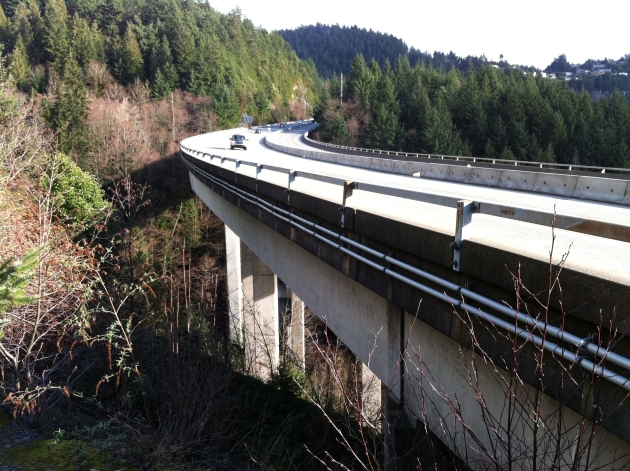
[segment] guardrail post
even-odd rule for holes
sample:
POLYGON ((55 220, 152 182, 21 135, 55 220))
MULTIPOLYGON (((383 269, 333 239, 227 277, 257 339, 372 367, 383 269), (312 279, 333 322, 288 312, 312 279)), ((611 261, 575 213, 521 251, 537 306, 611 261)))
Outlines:
POLYGON ((341 211, 340 227, 345 228, 345 210, 347 198, 352 195, 352 191, 355 186, 353 180, 344 182, 343 190, 342 205, 339 209, 340 213, 341 211))
POLYGON ((291 169, 288 173, 287 194, 287 204, 290 205, 290 200, 292 183, 295 181, 296 171, 291 169))
POLYGON ((460 271, 461 263, 460 259, 462 247, 462 243, 467 237, 467 227, 472 221, 472 215, 475 209, 475 205, 473 201, 467 200, 460 200, 457 205, 457 217, 456 224, 455 239, 452 244, 453 250, 453 259, 452 266, 455 271, 460 271))
POLYGON ((261 164, 257 164, 256 167, 256 173, 255 177, 256 181, 256 185, 255 186, 256 192, 258 192, 258 184, 259 178, 263 165, 261 164))

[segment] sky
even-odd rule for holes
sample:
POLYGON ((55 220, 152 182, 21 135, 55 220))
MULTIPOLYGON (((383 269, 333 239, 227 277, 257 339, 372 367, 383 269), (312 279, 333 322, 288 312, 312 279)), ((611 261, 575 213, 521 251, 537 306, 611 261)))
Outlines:
POLYGON ((209 0, 210 6, 222 13, 228 13, 238 6, 244 18, 250 19, 255 26, 271 31, 283 29, 294 29, 302 25, 321 24, 358 27, 399 37, 409 47, 413 47, 423 52, 453 52, 460 57, 485 55, 488 60, 498 61, 501 55, 511 64, 545 68, 558 56, 564 53, 570 63, 582 63, 589 59, 618 59, 630 52, 630 37, 627 19, 630 12, 630 4, 623 0, 600 0, 593 2, 558 0, 533 0, 518 2, 503 0, 415 0, 361 0, 330 0, 279 2, 260 0, 209 0))

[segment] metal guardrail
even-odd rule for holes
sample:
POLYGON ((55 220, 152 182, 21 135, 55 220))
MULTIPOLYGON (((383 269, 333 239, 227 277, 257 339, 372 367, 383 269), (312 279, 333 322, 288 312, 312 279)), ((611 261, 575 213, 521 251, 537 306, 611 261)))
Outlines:
MULTIPOLYGON (((542 348, 630 392, 630 379, 602 366, 602 362, 606 361, 630 371, 630 359, 617 354, 568 332, 559 327, 541 321, 525 313, 520 312, 456 284, 405 263, 292 213, 245 191, 238 187, 202 169, 183 156, 184 161, 190 170, 207 179, 281 220, 331 246, 349 256, 404 283, 460 309, 542 348), (392 265, 407 272, 437 285, 452 293, 441 292, 390 268, 392 265), (515 320, 516 322, 508 322, 477 307, 470 304, 467 299, 515 320), (535 331, 544 332, 575 348, 575 352, 534 333, 535 331), (370 254, 377 262, 347 248, 356 248, 363 253, 370 254), (585 358, 585 353, 591 354, 591 359, 585 358)), ((182 151, 194 158, 208 158, 212 166, 215 159, 218 167, 222 166, 227 159, 234 161, 236 170, 239 166, 238 160, 215 156, 197 151, 181 145, 182 151)), ((468 217, 463 207, 472 203, 457 201, 462 220, 468 217)), ((346 192, 351 190, 353 185, 344 182, 344 202, 346 192)), ((287 171, 288 181, 295 177, 295 171, 287 171)))
POLYGON ((529 161, 521 161, 491 158, 434 154, 414 153, 352 147, 316 141, 306 136, 305 140, 313 145, 327 147, 347 151, 358 152, 382 156, 403 157, 417 159, 425 159, 442 160, 469 163, 482 163, 489 164, 553 170, 561 170, 571 172, 585 172, 612 175, 625 175, 630 176, 630 168, 623 168, 569 164, 550 163, 529 161))
POLYGON ((303 132, 301 138, 306 148, 285 145, 270 136, 265 139, 266 145, 278 151, 305 158, 372 170, 382 172, 471 185, 500 188, 505 190, 522 191, 552 195, 558 197, 596 201, 630 207, 630 175, 605 174, 589 172, 569 171, 487 164, 475 164, 445 160, 416 159, 369 154, 325 150, 322 146, 310 146, 303 132))
MULTIPOLYGON (((466 226, 472 222, 472 214, 483 214, 528 223, 556 228, 624 242, 630 242, 630 225, 625 225, 599 221, 586 220, 582 218, 546 211, 534 210, 522 207, 501 205, 496 203, 483 201, 466 201, 466 211, 470 212, 470 217, 462 214, 456 225, 464 231, 466 226)), ((310 173, 250 162, 245 160, 219 156, 203 153, 181 145, 181 148, 193 156, 210 158, 211 161, 219 159, 222 166, 224 162, 233 162, 237 174, 240 166, 256 166, 256 179, 263 168, 286 175, 287 189, 290 193, 292 182, 298 177, 339 185, 340 189, 339 201, 345 203, 353 191, 358 190, 364 191, 453 208, 457 208, 462 198, 449 197, 436 194, 390 187, 376 184, 360 182, 350 182, 343 179, 328 177, 310 173)))

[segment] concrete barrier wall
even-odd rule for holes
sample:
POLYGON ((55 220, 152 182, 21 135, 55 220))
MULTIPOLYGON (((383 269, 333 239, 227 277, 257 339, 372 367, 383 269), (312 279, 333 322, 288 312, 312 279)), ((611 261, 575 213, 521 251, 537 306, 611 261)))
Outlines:
POLYGON ((281 144, 277 135, 272 135, 265 138, 266 144, 275 150, 307 158, 391 173, 407 175, 416 175, 420 177, 524 191, 531 191, 562 196, 626 205, 630 206, 630 181, 611 178, 600 178, 591 176, 569 175, 528 171, 521 168, 514 170, 498 169, 480 167, 397 160, 347 154, 326 152, 314 148, 310 149, 295 148, 281 144))

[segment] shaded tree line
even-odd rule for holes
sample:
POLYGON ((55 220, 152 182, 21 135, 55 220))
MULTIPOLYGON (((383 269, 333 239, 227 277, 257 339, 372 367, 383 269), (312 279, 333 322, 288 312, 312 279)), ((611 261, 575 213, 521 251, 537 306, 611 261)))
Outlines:
POLYGON ((324 77, 331 77, 335 74, 347 73, 349 65, 356 54, 361 53, 366 57, 374 58, 380 66, 384 66, 386 60, 395 58, 408 52, 408 48, 404 42, 392 35, 359 28, 355 25, 350 27, 335 25, 326 25, 318 23, 316 25, 302 26, 292 30, 283 30, 277 31, 291 46, 296 52, 298 56, 304 60, 312 59, 315 64, 320 75, 324 77))
POLYGON ((293 30, 281 30, 277 32, 291 45, 301 59, 313 61, 317 70, 322 77, 329 78, 349 73, 349 66, 356 55, 361 53, 365 58, 374 59, 382 69, 388 60, 392 62, 405 55, 412 65, 421 64, 438 69, 442 68, 447 71, 454 67, 464 72, 468 67, 469 63, 473 63, 477 68, 487 61, 484 57, 460 57, 452 52, 447 54, 436 52, 430 54, 408 46, 400 39, 390 34, 386 34, 353 26, 325 25, 319 23, 315 25, 303 26, 293 30))
POLYGON ((593 101, 587 91, 573 92, 565 82, 528 75, 517 69, 502 69, 486 66, 477 69, 473 64, 465 74, 454 68, 447 72, 420 63, 412 67, 407 57, 400 57, 393 69, 387 62, 383 68, 375 61, 366 62, 361 54, 353 60, 343 91, 343 104, 339 99, 339 80, 329 79, 324 89, 329 94, 322 98, 315 117, 321 122, 320 135, 324 139, 343 144, 399 151, 443 154, 618 167, 630 167, 630 107, 625 97, 616 90, 610 97, 593 101))

